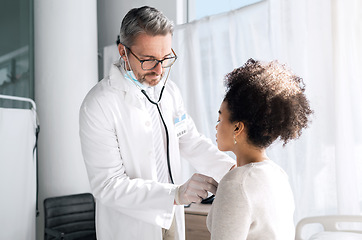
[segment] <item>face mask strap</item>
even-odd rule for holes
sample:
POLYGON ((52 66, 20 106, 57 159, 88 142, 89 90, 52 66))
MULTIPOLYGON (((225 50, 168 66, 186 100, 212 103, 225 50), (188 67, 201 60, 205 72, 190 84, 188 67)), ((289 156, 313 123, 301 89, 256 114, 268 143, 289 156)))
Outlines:
MULTIPOLYGON (((124 47, 123 45, 124 49, 126 58, 127 61, 126 61, 131 72, 132 71, 133 72, 132 68, 131 67, 130 63, 126 49, 125 45, 124 47)), ((125 66, 125 70, 127 73, 128 75, 128 72, 126 68, 126 64, 125 66)))
POLYGON ((132 81, 137 88, 142 91, 143 90, 136 82, 136 81, 139 82, 136 77, 134 73, 130 64, 128 56, 126 49, 125 45, 124 47, 123 45, 125 52, 126 60, 124 64, 124 69, 126 73, 126 74, 132 81), (128 66, 130 70, 130 71, 127 70, 126 68, 126 64, 128 64, 128 66), (129 72, 132 72, 133 73, 131 77, 131 74, 129 72))

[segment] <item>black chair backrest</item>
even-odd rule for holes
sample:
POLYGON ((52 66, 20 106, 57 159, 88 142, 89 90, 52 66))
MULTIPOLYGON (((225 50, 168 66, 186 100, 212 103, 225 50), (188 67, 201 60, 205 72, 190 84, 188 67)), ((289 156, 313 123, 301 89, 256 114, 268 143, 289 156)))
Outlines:
MULTIPOLYGON (((88 193, 82 193, 84 194, 79 194, 64 196, 48 198, 44 200, 45 228, 56 230, 64 233, 65 239, 95 239, 95 202, 92 194, 88 193)), ((55 239, 54 238, 45 233, 45 240, 55 239)))

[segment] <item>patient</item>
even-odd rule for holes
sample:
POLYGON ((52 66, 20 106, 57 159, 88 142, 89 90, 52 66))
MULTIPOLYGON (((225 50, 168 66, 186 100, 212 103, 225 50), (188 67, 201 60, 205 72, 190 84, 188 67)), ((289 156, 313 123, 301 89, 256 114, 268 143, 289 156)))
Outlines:
POLYGON ((290 240, 294 239, 295 230, 293 221, 294 205, 294 199, 286 174, 281 168, 267 157, 266 148, 279 138, 285 144, 301 135, 302 129, 307 127, 312 110, 304 93, 304 87, 303 80, 294 74, 285 66, 276 61, 265 63, 249 59, 244 66, 236 69, 227 75, 225 81, 227 88, 225 97, 220 107, 218 123, 216 127, 218 148, 222 151, 231 151, 236 155, 237 167, 227 173, 219 183, 217 193, 207 220, 207 226, 211 234, 211 239, 221 240, 226 239, 245 239, 290 240))

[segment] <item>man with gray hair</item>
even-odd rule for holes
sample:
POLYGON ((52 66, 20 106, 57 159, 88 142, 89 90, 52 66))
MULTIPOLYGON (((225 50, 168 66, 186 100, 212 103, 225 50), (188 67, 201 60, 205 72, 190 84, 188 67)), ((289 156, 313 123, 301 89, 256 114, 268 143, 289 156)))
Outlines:
POLYGON ((121 57, 112 67, 108 76, 98 83, 86 96, 80 110, 80 133, 82 149, 92 192, 96 200, 96 227, 98 240, 127 239, 134 240, 185 239, 184 206, 193 202, 198 203, 208 196, 208 192, 215 194, 219 179, 234 165, 234 160, 219 151, 216 146, 198 132, 190 116, 186 113, 180 93, 176 85, 168 79, 171 68, 178 57, 171 46, 173 30, 173 24, 157 9, 147 6, 130 10, 122 20, 118 49, 121 57), (184 183, 181 174, 181 159, 186 159, 198 172, 184 183))

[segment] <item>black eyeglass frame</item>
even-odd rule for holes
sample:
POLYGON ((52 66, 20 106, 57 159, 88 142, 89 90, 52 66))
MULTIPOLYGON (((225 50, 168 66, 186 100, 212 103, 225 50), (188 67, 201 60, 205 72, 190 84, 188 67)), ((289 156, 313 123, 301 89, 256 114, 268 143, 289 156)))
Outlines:
POLYGON ((160 62, 163 69, 164 68, 168 68, 172 66, 175 62, 177 60, 177 56, 173 49, 171 47, 171 50, 174 55, 173 57, 167 57, 161 60, 156 59, 152 59, 142 60, 137 57, 132 51, 129 47, 125 46, 130 52, 141 64, 141 68, 145 71, 149 71, 155 69, 160 62), (144 69, 143 64, 145 62, 150 62, 153 61, 158 62, 152 68, 148 69, 144 69), (174 59, 174 61, 168 66, 163 66, 163 62, 166 60, 171 60, 169 59, 174 59))

